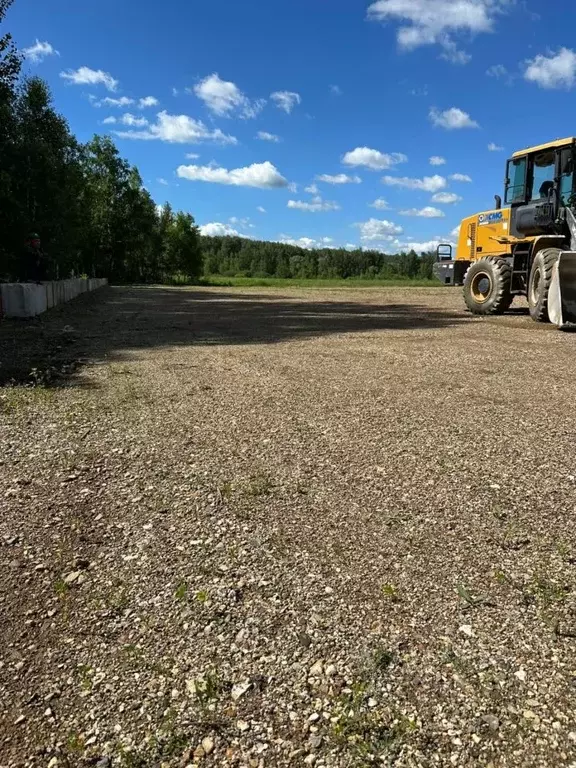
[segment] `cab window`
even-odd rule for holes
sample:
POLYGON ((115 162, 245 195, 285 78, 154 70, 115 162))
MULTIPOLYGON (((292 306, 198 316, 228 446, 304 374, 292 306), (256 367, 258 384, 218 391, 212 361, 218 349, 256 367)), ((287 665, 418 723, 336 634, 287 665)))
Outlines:
POLYGON ((506 191, 506 203, 524 202, 526 197, 526 179, 527 161, 526 157, 510 160, 508 164, 508 183, 506 191))
POLYGON ((562 203, 565 205, 569 204, 573 195, 574 171, 574 154, 572 149, 562 150, 560 161, 560 172, 561 176, 560 185, 560 194, 562 203))
POLYGON ((550 191, 554 188, 555 168, 555 155, 554 151, 548 151, 539 154, 534 157, 532 190, 531 201, 542 200, 548 199, 550 191))

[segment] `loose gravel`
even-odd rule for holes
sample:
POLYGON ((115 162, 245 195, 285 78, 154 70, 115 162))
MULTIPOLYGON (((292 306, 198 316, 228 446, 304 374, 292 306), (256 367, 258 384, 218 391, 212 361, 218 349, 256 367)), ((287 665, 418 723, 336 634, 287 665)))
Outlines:
POLYGON ((0 596, 0 766, 25 768, 238 766, 248 768, 382 766, 576 766, 576 574, 575 337, 532 322, 522 310, 500 318, 475 318, 464 313, 459 290, 443 289, 322 290, 113 288, 58 308, 37 321, 0 323, 0 596))

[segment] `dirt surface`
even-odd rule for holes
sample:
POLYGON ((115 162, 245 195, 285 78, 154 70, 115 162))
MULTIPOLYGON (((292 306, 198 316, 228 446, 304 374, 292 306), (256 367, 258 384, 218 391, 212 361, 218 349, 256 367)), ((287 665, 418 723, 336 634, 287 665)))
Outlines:
POLYGON ((576 766, 576 575, 575 336, 534 324, 523 312, 484 320, 463 313, 460 292, 448 289, 282 290, 114 288, 78 300, 31 323, 0 323, 0 375, 6 384, 0 394, 0 766, 70 767, 83 766, 265 766, 576 766))

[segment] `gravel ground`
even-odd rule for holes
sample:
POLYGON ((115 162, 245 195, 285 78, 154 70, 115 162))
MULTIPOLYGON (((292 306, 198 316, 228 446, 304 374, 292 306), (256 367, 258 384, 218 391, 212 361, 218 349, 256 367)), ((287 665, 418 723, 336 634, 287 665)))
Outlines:
POLYGON ((1 767, 296 766, 576 766, 576 578, 575 337, 534 323, 521 311, 501 318, 477 319, 463 313, 460 292, 449 289, 273 290, 114 288, 54 310, 37 322, 0 324, 0 377, 9 383, 0 392, 0 762, 1 767))

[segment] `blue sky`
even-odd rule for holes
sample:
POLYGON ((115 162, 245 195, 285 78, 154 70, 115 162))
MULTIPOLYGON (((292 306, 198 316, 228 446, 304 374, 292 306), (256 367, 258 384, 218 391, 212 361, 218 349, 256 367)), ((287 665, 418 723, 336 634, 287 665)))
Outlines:
POLYGON ((191 212, 205 233, 236 232, 258 238, 322 244, 374 247, 391 252, 407 247, 428 248, 437 240, 448 240, 462 217, 493 207, 493 194, 502 192, 506 152, 576 132, 576 104, 570 91, 576 84, 576 53, 571 49, 576 10, 568 0, 548 0, 546 8, 533 0, 378 0, 373 3, 348 0, 294 0, 286 2, 254 0, 209 2, 88 0, 16 0, 5 23, 22 49, 30 49, 25 71, 45 77, 53 91, 56 108, 65 115, 80 141, 110 131, 122 155, 137 166, 154 200, 191 212))

